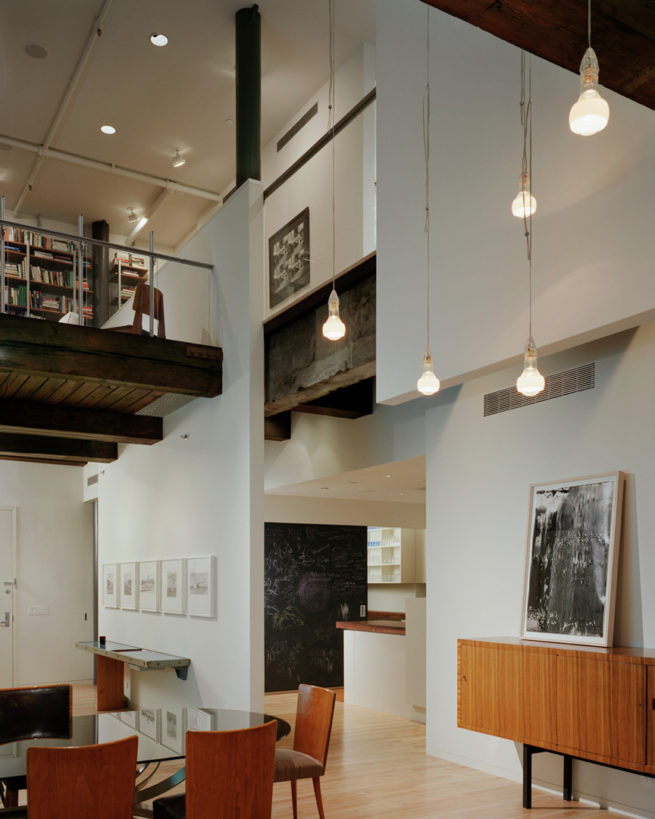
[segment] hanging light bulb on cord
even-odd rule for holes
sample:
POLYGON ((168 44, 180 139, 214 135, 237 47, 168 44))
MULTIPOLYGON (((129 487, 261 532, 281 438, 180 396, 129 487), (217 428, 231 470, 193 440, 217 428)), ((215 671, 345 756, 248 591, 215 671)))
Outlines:
POLYGON ((417 382, 417 389, 422 395, 429 396, 433 395, 440 390, 440 381, 434 372, 432 356, 429 340, 430 336, 430 222, 429 189, 430 130, 430 25, 429 4, 427 10, 426 88, 424 94, 422 113, 425 166, 425 210, 426 256, 426 347, 423 360, 423 371, 417 382))
POLYGON ((521 51, 521 87, 520 106, 521 124, 523 135, 523 148, 521 173, 519 177, 519 192, 512 202, 511 206, 512 214, 518 218, 522 219, 535 213, 537 206, 537 202, 531 191, 531 174, 528 168, 527 143, 528 113, 525 97, 525 52, 521 51))
POLYGON ((322 336, 331 341, 341 340, 346 334, 346 327, 339 314, 339 299, 335 285, 335 139, 334 106, 335 99, 334 78, 334 0, 328 0, 329 12, 329 28, 330 76, 328 97, 329 121, 328 126, 331 130, 332 158, 332 289, 328 301, 328 317, 322 327, 322 336))
MULTIPOLYGON (((526 397, 533 397, 540 393, 545 387, 545 378, 539 371, 537 367, 537 352, 532 333, 532 211, 527 211, 523 213, 524 231, 526 243, 529 278, 529 333, 524 352, 524 368, 516 382, 517 391, 526 397)), ((532 111, 531 88, 531 61, 529 66, 528 95, 527 105, 525 105, 525 52, 521 51, 521 97, 523 132, 523 165, 530 178, 532 177, 532 111)))
POLYGON ((571 108, 569 116, 569 127, 572 132, 579 135, 592 135, 601 131, 607 126, 609 119, 609 106, 606 100, 602 98, 598 90, 599 65, 597 58, 590 41, 591 19, 591 0, 588 0, 588 47, 582 59, 580 66, 580 94, 578 99, 571 108))

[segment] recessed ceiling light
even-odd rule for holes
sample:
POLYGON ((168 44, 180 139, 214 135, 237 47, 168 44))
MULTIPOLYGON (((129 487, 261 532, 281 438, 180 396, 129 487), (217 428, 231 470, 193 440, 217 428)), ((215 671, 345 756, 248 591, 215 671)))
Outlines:
POLYGON ((42 59, 47 58, 48 54, 47 50, 43 47, 37 44, 29 44, 25 46, 25 52, 31 57, 35 59, 42 59))
POLYGON ((182 167, 186 163, 186 159, 180 154, 179 149, 176 148, 176 153, 172 160, 172 164, 174 168, 182 167))
POLYGON ((154 33, 150 35, 150 41, 154 46, 162 47, 168 44, 168 39, 165 34, 158 33, 154 33))
POLYGON ((385 479, 389 479, 393 476, 390 474, 385 474, 384 477, 385 479))
POLYGON ((233 125, 234 123, 234 119, 230 117, 227 117, 225 120, 225 124, 228 125, 233 125))
POLYGON ((100 130, 105 134, 111 135, 116 133, 116 129, 114 126, 107 124, 101 126, 100 130))

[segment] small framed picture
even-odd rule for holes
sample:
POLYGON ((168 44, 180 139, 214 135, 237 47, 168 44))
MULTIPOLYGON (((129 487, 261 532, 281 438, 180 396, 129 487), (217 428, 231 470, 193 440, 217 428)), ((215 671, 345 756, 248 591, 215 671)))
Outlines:
POLYGON ((178 614, 184 614, 185 579, 184 574, 184 559, 161 560, 161 609, 163 613, 178 614))
POLYGON ((186 610, 189 615, 210 618, 214 616, 215 564, 214 556, 189 558, 186 562, 186 610))
POLYGON ((137 728, 137 710, 127 710, 119 713, 119 717, 122 722, 136 730, 137 728))
POLYGON ((184 754, 184 736, 185 732, 184 721, 184 713, 185 709, 181 708, 162 708, 161 744, 179 754, 184 754))
POLYGON ((309 207, 305 209, 269 238, 269 306, 272 308, 310 283, 309 207))
POLYGON ((120 601, 122 609, 136 610, 137 606, 137 593, 136 562, 121 563, 119 568, 120 576, 120 601))
POLYGON ((215 728, 214 714, 209 710, 198 708, 187 708, 187 730, 205 731, 209 731, 215 728))
POLYGON ((530 489, 530 520, 528 536, 522 631, 524 639, 607 646, 612 646, 624 477, 621 471, 542 484, 533 484, 530 489))
POLYGON ((118 582, 117 563, 103 564, 103 603, 104 607, 113 608, 117 608, 119 604, 119 593, 118 582))
POLYGON ((159 561, 141 561, 138 565, 138 577, 139 593, 138 597, 139 607, 141 611, 154 612, 159 612, 159 561))
POLYGON ((150 708, 144 708, 139 710, 139 731, 157 742, 159 741, 159 733, 160 709, 150 708))

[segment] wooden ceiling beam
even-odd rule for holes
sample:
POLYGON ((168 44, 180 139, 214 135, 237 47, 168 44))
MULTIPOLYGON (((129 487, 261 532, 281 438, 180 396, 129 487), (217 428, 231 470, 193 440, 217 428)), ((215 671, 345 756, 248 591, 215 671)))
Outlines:
POLYGON ((0 433, 15 433, 120 443, 154 444, 163 439, 163 419, 155 416, 135 415, 105 410, 90 410, 67 406, 31 403, 9 400, 0 402, 0 433))
POLYGON ((42 462, 51 462, 83 465, 90 461, 107 463, 116 460, 118 456, 118 449, 117 444, 97 441, 91 441, 22 434, 12 434, 0 433, 0 458, 6 458, 14 460, 26 460, 42 462))
MULTIPOLYGON (((433 7, 465 21, 503 40, 577 74, 582 57, 587 47, 587 0, 550 0, 546 2, 531 0, 423 0, 433 7)), ((594 0, 592 5, 591 42, 600 63, 600 84, 642 105, 655 109, 655 6, 642 0, 594 0)), ((571 92, 571 104, 577 99, 578 87, 574 82, 571 92)))

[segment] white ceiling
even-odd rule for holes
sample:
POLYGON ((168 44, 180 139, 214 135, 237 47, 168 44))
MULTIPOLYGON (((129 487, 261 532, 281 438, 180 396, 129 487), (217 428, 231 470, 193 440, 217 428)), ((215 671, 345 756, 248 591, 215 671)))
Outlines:
MULTIPOLYGON (((234 117, 234 13, 251 4, 231 0, 65 0, 1 0, 0 11, 0 194, 5 194, 7 211, 13 211, 38 156, 23 145, 42 146, 60 110, 72 77, 89 40, 93 41, 85 66, 51 142, 51 149, 96 161, 219 194, 230 186, 235 174, 235 128, 225 120, 234 117), (162 49, 149 44, 149 35, 156 31, 167 34, 170 43, 162 49), (177 147, 187 157, 187 165, 175 170, 170 163, 177 147), (92 36, 99 12, 107 6, 100 36, 92 36), (109 121, 118 131, 113 137, 100 134, 99 126, 109 121), (44 58, 31 57, 25 47, 37 45, 48 53, 44 58)), ((269 141, 328 78, 328 0, 263 0, 259 3, 262 23, 262 144, 269 141)), ((148 213, 163 189, 154 184, 48 157, 41 165, 30 191, 26 191, 17 219, 38 215, 76 225, 79 212, 87 222, 107 219, 113 236, 129 235, 128 209, 148 213)), ((145 247, 149 229, 155 230, 155 249, 174 248, 216 203, 198 196, 171 191, 136 242, 145 247)), ((363 41, 375 41, 375 0, 335 0, 335 62, 338 67, 363 41)))
POLYGON ((426 493, 425 455, 352 471, 314 480, 268 490, 266 494, 296 496, 303 497, 388 502, 416 503, 425 504, 426 493))

